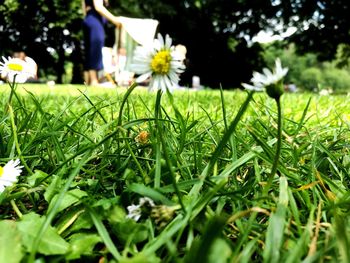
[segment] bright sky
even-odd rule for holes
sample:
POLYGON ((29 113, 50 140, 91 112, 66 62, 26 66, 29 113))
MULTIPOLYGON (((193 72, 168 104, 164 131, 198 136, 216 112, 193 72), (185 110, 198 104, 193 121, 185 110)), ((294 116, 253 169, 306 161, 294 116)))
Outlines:
POLYGON ((281 40, 295 33, 296 32, 296 28, 294 27, 290 27, 283 33, 279 35, 273 35, 273 33, 271 32, 265 31, 261 31, 254 37, 252 39, 253 42, 266 43, 272 42, 276 40, 281 40))

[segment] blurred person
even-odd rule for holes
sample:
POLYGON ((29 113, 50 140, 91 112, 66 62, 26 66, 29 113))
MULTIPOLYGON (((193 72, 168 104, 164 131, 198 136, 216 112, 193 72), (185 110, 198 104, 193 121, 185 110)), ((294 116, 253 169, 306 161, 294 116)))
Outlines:
POLYGON ((105 39, 105 31, 104 27, 107 21, 111 22, 118 27, 122 24, 120 22, 120 18, 114 15, 105 7, 108 5, 108 1, 104 0, 82 0, 82 4, 84 16, 83 26, 84 40, 85 55, 84 72, 84 80, 87 85, 99 85, 98 76, 98 71, 103 70, 103 63, 102 48, 104 47, 105 39))
POLYGON ((176 51, 180 54, 180 58, 183 63, 185 63, 187 51, 187 49, 184 45, 180 44, 179 44, 175 46, 175 51, 176 51))
MULTIPOLYGON (((187 51, 187 47, 181 44, 177 44, 175 47, 175 51, 178 53, 178 57, 183 64, 187 69, 188 63, 188 58, 186 57, 187 51)), ((183 76, 186 71, 185 71, 180 74, 179 75, 179 82, 177 86, 177 88, 185 88, 185 85, 183 85, 183 80, 182 82, 183 76)))

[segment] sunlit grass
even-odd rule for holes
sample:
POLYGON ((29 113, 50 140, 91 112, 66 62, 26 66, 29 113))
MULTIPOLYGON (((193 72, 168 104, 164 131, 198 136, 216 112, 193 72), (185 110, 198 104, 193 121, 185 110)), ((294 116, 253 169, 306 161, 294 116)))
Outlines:
POLYGON ((270 172, 275 152, 277 111, 274 101, 261 93, 255 93, 251 101, 245 91, 223 91, 222 97, 219 90, 189 91, 175 91, 173 98, 164 93, 161 97, 137 86, 129 95, 126 88, 109 89, 70 85, 26 85, 18 86, 10 108, 6 107, 11 89, 6 85, 0 85, 1 116, 0 123, 0 157, 1 165, 13 158, 21 158, 24 171, 17 184, 0 195, 0 233, 8 233, 0 237, 0 247, 8 253, 0 253, 0 262, 14 254, 13 260, 3 262, 32 262, 36 259, 88 262, 128 262, 128 258, 134 257, 135 262, 301 262, 349 262, 349 173, 350 165, 349 142, 350 98, 342 96, 321 96, 310 94, 284 94, 281 99, 283 106, 283 122, 281 160, 267 197, 262 194, 270 172), (157 206, 146 209, 138 223, 127 217, 127 207, 138 203, 139 197, 150 197, 157 206), (148 138, 142 142, 136 138, 142 131, 148 138))

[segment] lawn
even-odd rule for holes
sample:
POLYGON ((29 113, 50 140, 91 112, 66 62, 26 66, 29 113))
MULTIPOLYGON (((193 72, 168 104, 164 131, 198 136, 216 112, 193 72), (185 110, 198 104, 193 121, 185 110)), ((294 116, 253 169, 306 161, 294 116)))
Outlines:
POLYGON ((276 174, 269 178, 276 150, 277 112, 274 100, 261 93, 250 95, 244 91, 176 91, 173 95, 150 93, 144 88, 127 89, 123 88, 114 89, 67 85, 63 86, 29 85, 18 85, 14 95, 7 85, 0 85, 0 166, 12 159, 20 159, 23 170, 16 183, 0 194, 0 262, 240 262, 350 262, 349 182, 350 156, 349 152, 350 96, 322 96, 306 93, 284 94, 281 99, 283 119, 281 152, 276 174))

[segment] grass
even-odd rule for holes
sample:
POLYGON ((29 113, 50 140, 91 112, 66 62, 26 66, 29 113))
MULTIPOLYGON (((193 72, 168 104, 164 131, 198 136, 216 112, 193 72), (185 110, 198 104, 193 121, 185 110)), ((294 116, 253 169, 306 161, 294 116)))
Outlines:
POLYGON ((200 92, 178 91, 172 95, 149 93, 143 88, 136 88, 130 93, 125 89, 99 89, 81 86, 64 86, 26 85, 18 86, 8 109, 10 88, 2 84, 0 98, 0 164, 5 164, 9 159, 19 158, 24 168, 18 182, 0 195, 0 262, 229 262, 350 262, 349 243, 349 170, 350 166, 349 143, 350 98, 339 96, 320 96, 309 94, 284 94, 281 99, 284 117, 280 160, 268 194, 263 194, 274 160, 277 130, 277 110, 274 102, 265 95, 257 93, 250 97, 245 91, 204 91, 200 92), (142 207, 142 216, 137 222, 127 217, 127 207, 138 202, 143 196, 152 199, 155 204, 142 207))

